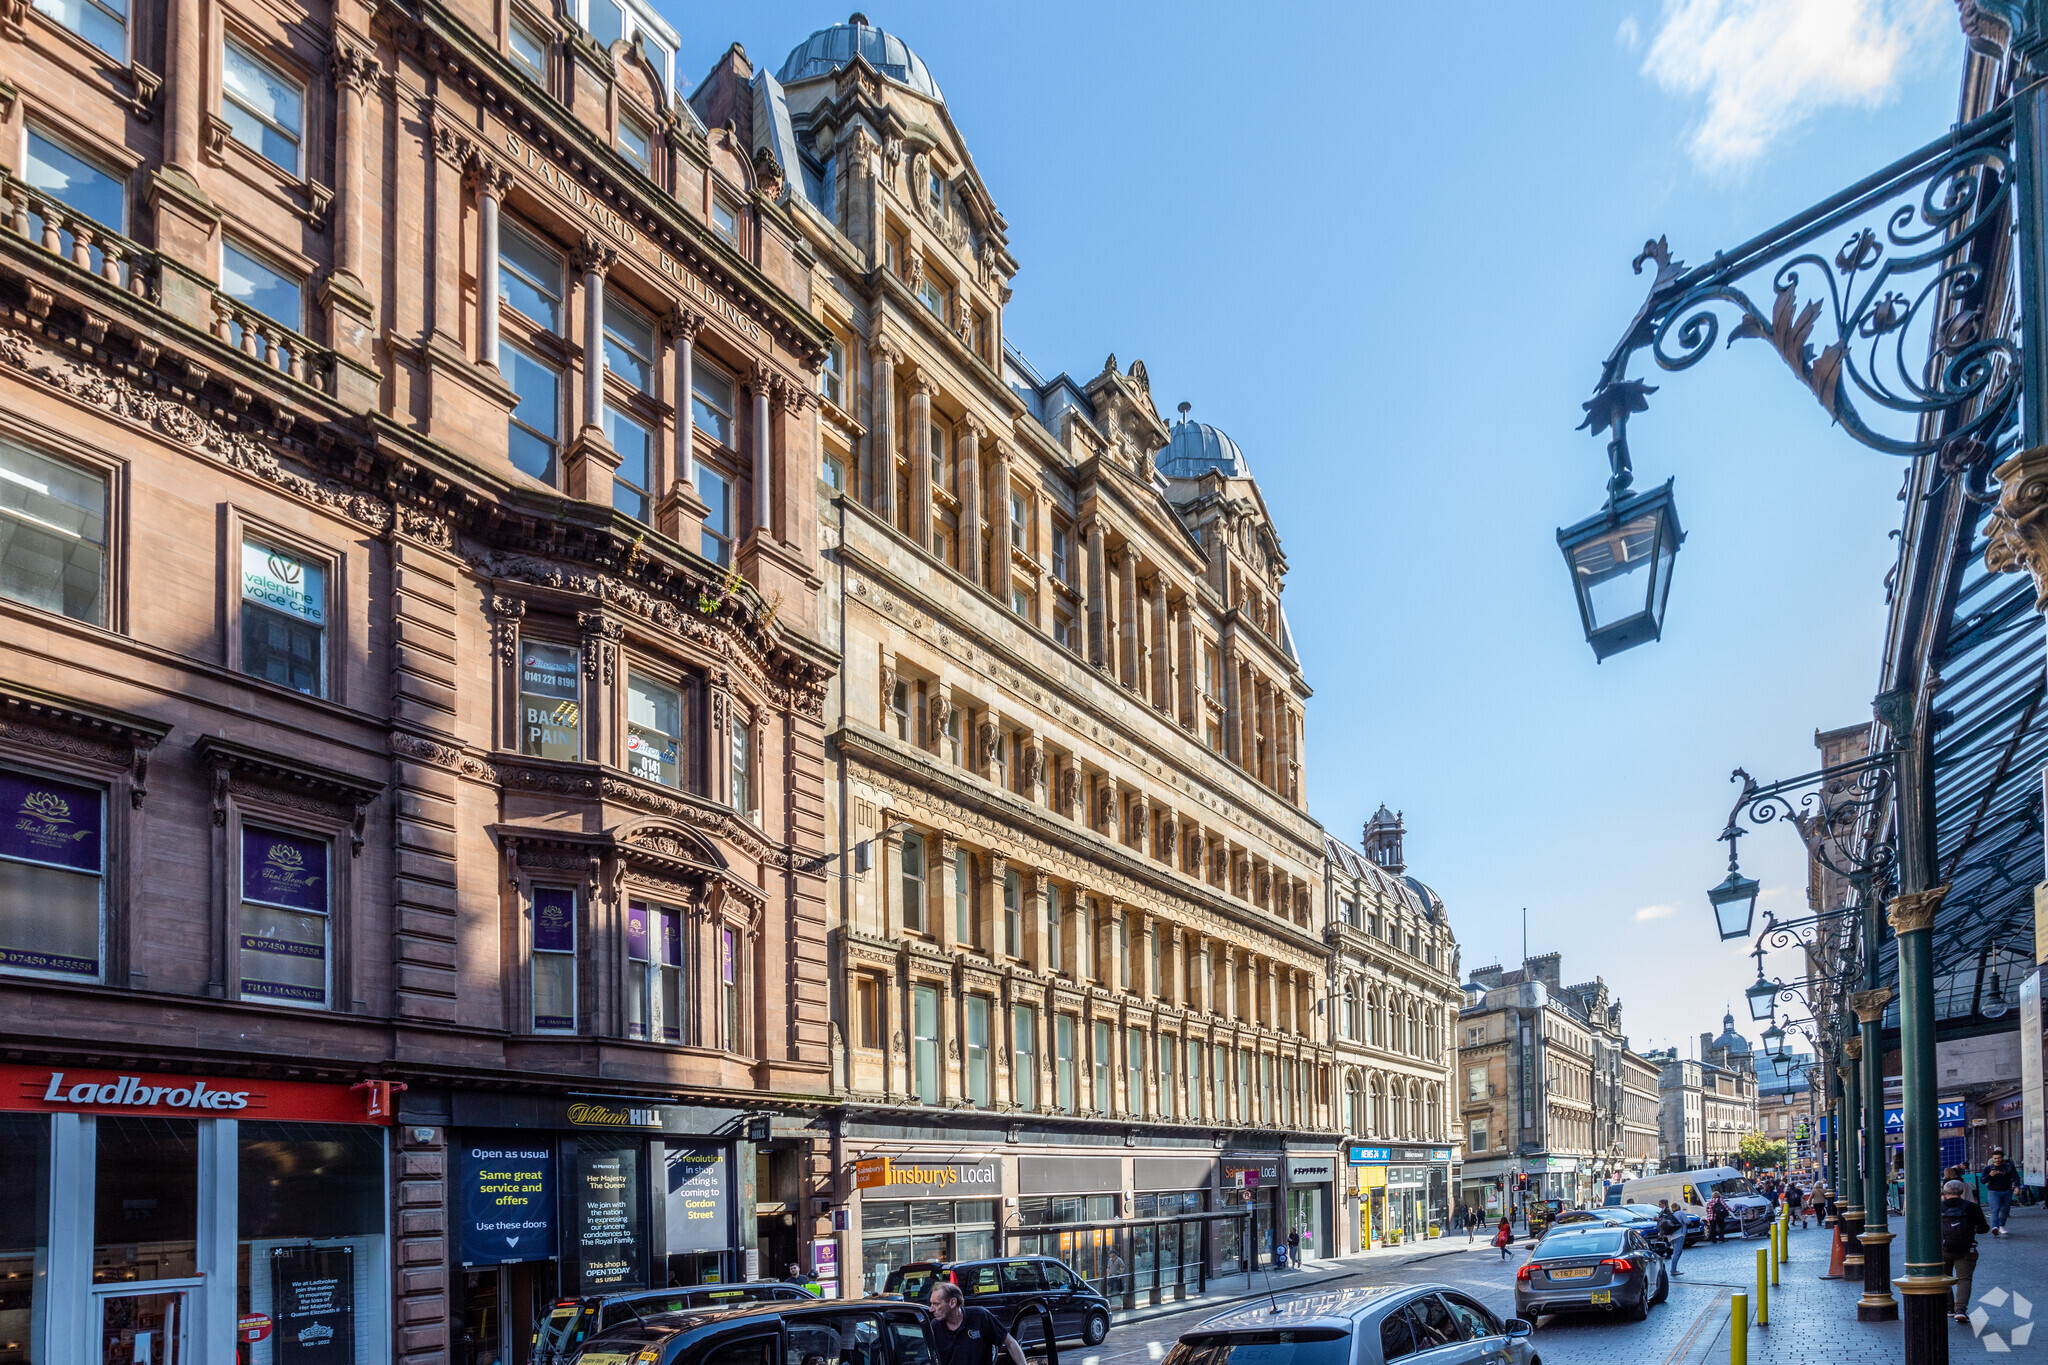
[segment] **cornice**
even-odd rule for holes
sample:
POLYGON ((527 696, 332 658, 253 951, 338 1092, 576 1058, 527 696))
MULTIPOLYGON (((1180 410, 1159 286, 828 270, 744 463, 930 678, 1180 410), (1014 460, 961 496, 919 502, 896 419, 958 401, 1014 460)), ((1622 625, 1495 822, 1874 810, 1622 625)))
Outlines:
POLYGON ((857 722, 847 721, 827 736, 848 758, 871 769, 871 774, 892 776, 903 784, 904 794, 974 812, 1003 829, 1030 836, 1078 860, 1107 869, 1166 898, 1195 905, 1238 927, 1276 938, 1319 962, 1326 960, 1320 941, 1308 930, 1232 899, 1164 864, 1147 859, 1098 834, 966 774, 941 765, 919 751, 910 751, 857 722))

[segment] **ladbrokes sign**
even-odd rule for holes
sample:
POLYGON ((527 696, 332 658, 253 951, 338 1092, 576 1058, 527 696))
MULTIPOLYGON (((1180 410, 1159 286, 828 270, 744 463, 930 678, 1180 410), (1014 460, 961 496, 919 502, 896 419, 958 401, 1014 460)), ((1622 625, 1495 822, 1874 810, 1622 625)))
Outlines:
POLYGON ((366 1096, 346 1085, 200 1077, 146 1072, 24 1066, 0 1066, 0 1110, 153 1116, 241 1118, 383 1124, 391 1123, 389 1104, 381 1115, 371 1116, 366 1096))

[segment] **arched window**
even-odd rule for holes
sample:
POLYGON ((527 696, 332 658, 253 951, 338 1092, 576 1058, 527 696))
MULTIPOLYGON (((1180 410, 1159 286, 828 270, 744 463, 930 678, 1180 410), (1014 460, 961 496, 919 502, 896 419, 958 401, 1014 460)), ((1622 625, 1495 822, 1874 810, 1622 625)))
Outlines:
POLYGON ((1344 1102, 1345 1122, 1349 1132, 1363 1137, 1367 1132, 1366 1124, 1367 1116, 1364 1092, 1354 1072, 1346 1075, 1344 1086, 1344 1102))
POLYGON ((1362 982, 1354 980, 1347 983, 1346 1010, 1346 1036, 1351 1042, 1363 1041, 1363 1029, 1364 1007, 1362 982))
POLYGON ((1420 1092, 1414 1081, 1410 1080, 1408 1089, 1409 1109, 1409 1137, 1420 1138, 1423 1133, 1423 1110, 1420 1092))
POLYGON ((1384 1047, 1384 1027, 1380 997, 1377 991, 1371 991, 1368 995, 1366 1008, 1370 1033, 1370 1043, 1376 1047, 1384 1047))
POLYGON ((1415 1004, 1411 1001, 1407 1008, 1407 1023, 1406 1049, 1410 1056, 1422 1056, 1421 1040, 1418 1013, 1415 1004))
POLYGON ((1426 1097, 1427 1125, 1425 1136, 1431 1141, 1441 1141, 1443 1136, 1440 1130, 1440 1105, 1437 1085, 1431 1084, 1428 1088, 1426 1097))
POLYGON ((1389 1050, 1398 1050, 1400 1037, 1400 1027, 1398 1009, 1393 993, 1389 992, 1384 999, 1384 1012, 1386 1036, 1382 1045, 1389 1050))
POLYGON ((1382 1138, 1388 1135, 1386 1107, 1386 1097, 1381 1078, 1376 1073, 1369 1078, 1370 1103, 1371 1107, 1369 1135, 1375 1138, 1382 1138))

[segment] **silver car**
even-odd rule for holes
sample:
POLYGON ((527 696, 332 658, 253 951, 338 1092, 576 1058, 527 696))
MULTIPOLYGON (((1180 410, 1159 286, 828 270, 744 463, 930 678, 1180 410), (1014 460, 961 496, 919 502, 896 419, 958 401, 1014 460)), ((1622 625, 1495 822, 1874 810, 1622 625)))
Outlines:
POLYGON ((1416 1365, 1532 1365, 1531 1324, 1519 1319, 1503 1320, 1467 1294, 1444 1284, 1397 1288, 1350 1288, 1257 1299, 1209 1318, 1182 1335, 1163 1365, 1387 1365, 1398 1360, 1416 1365))

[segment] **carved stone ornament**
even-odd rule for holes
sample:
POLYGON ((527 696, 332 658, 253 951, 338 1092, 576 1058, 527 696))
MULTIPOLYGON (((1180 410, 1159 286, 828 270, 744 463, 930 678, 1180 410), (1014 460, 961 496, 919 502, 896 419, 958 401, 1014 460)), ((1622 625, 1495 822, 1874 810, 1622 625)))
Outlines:
MULTIPOLYGON (((1842 1048, 1844 1056, 1851 1062, 1860 1061, 1862 1050, 1862 1042, 1860 1037, 1852 1036, 1844 1041, 1842 1048)), ((1849 1078, 1845 1073, 1845 1081, 1849 1078)))
POLYGON ((0 329, 0 364, 24 373, 77 401, 176 441, 235 470, 255 476, 315 506, 335 511, 381 535, 390 526, 394 514, 391 504, 380 498, 348 487, 335 480, 316 480, 285 468, 275 455, 247 434, 227 430, 184 403, 147 392, 124 377, 113 376, 52 353, 27 333, 0 329))
POLYGON ((360 96, 367 93, 374 85, 380 73, 380 64, 374 56, 351 41, 342 40, 330 58, 329 74, 335 89, 360 96))
POLYGON ((493 621, 494 647, 498 658, 505 663, 516 663, 520 625, 526 610, 526 604, 518 598, 493 594, 488 601, 488 609, 493 621))
POLYGON ((1887 911, 1887 918, 1895 933, 1901 935, 1919 930, 1931 929, 1938 909, 1948 890, 1945 885, 1925 891, 1901 894, 1892 898, 1887 911))
POLYGON ((1850 995, 1849 1004, 1861 1023, 1879 1023, 1894 994, 1889 987, 1879 987, 1873 989, 1855 992, 1850 995))
POLYGON ((1078 770, 1070 765, 1061 770, 1059 780, 1059 805, 1061 813, 1070 819, 1074 818, 1080 804, 1081 796, 1081 782, 1078 770))
POLYGON ((1989 524, 1984 566, 1993 573, 2027 571, 2036 585, 2036 610, 2048 610, 2048 445, 2022 451, 1992 471, 2002 487, 1999 502, 1989 524))

